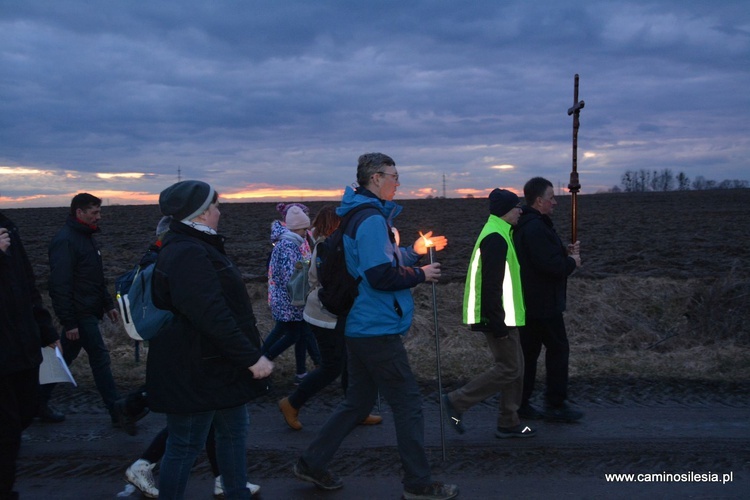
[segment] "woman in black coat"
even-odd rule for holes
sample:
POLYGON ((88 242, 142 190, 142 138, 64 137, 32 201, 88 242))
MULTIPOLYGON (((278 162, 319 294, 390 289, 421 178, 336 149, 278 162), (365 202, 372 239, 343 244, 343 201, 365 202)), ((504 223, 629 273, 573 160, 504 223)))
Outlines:
POLYGON ((218 465, 222 473, 226 498, 249 498, 246 473, 246 444, 248 425, 247 402, 268 386, 264 379, 272 372, 274 364, 260 354, 260 338, 249 297, 241 273, 224 252, 224 238, 216 232, 220 216, 217 194, 211 186, 201 181, 181 181, 161 192, 159 203, 162 213, 173 218, 157 260, 152 283, 152 295, 156 306, 173 312, 175 316, 150 342, 147 370, 147 390, 152 411, 166 413, 169 433, 166 451, 160 467, 159 498, 183 498, 191 468, 197 455, 203 449, 211 424, 215 427, 218 465))

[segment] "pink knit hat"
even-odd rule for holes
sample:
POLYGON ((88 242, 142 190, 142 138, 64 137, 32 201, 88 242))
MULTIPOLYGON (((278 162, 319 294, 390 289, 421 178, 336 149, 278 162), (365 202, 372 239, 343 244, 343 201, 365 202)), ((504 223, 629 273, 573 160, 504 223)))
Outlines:
POLYGON ((289 207, 286 214, 285 221, 286 227, 290 230, 306 229, 310 227, 310 219, 299 206, 293 206, 289 207))

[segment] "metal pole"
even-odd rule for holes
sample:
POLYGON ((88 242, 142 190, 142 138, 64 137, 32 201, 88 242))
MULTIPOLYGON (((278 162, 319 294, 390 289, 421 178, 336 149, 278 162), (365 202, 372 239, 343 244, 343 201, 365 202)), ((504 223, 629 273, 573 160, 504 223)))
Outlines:
MULTIPOLYGON (((446 461, 446 450, 444 426, 444 408, 441 400, 442 392, 441 365, 441 359, 440 350, 438 314, 436 294, 436 283, 432 281, 432 295, 433 311, 435 330, 436 358, 436 364, 438 387, 438 398, 440 417, 440 429, 442 453, 442 457, 443 461, 446 461)), ((429 252, 430 264, 434 263, 434 249, 433 245, 428 247, 429 252)))

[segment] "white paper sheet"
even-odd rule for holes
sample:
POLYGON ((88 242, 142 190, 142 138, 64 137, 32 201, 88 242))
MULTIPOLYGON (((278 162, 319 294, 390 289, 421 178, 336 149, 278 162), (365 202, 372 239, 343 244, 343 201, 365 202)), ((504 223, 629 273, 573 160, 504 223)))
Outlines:
POLYGON ((39 372, 40 384, 59 383, 65 382, 70 383, 77 387, 77 384, 68 367, 64 360, 59 348, 44 347, 42 350, 43 359, 39 372))

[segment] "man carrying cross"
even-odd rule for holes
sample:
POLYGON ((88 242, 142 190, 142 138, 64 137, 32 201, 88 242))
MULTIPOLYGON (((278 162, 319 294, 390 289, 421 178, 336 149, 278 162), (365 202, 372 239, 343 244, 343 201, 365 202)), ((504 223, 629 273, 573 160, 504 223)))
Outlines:
POLYGON ((581 264, 579 242, 565 246, 555 231, 551 217, 557 204, 552 183, 541 177, 534 177, 524 185, 524 194, 527 204, 513 234, 513 238, 520 265, 524 300, 526 308, 526 324, 519 328, 524 356, 524 377, 522 403, 518 413, 521 418, 566 422, 572 422, 582 418, 583 413, 568 406, 567 399, 569 347, 563 314, 566 308, 567 277, 581 264), (546 348, 546 387, 544 412, 540 412, 528 403, 534 389, 537 361, 543 344, 546 348))

